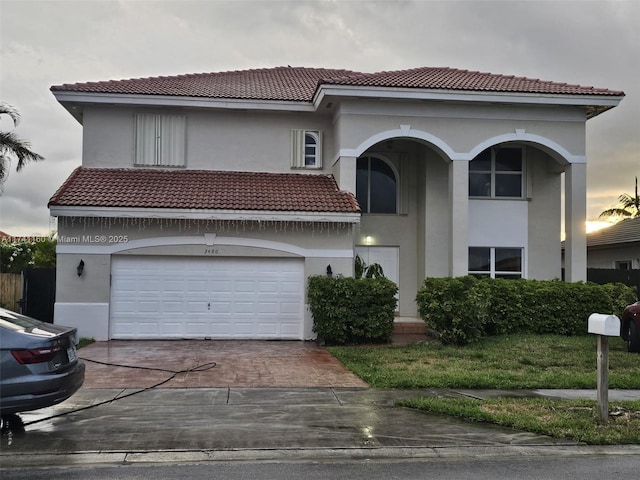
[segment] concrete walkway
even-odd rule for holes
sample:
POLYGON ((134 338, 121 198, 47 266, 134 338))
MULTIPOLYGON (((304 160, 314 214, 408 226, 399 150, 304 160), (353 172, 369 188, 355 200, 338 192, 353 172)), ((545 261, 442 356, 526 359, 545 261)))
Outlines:
MULTIPOLYGON (((510 392, 434 390, 388 390, 361 388, 170 388, 144 390, 83 388, 72 398, 57 406, 20 415, 25 428, 22 433, 18 424, 3 435, 0 462, 2 468, 65 466, 81 463, 181 462, 240 459, 249 460, 283 460, 321 458, 412 458, 448 456, 575 455, 599 453, 640 454, 640 446, 588 447, 577 443, 491 425, 464 421, 392 406, 397 399, 421 396, 459 396, 484 397, 508 394, 510 392)), ((593 396, 596 392, 554 391, 529 392, 525 394, 559 397, 593 396)), ((640 398, 640 391, 619 393, 622 398, 640 398)), ((613 390, 610 399, 620 396, 613 390)))

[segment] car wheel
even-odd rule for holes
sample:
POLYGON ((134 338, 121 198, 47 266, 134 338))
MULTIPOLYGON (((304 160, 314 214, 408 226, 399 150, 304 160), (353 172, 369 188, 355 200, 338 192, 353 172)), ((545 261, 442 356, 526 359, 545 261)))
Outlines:
POLYGON ((636 353, 640 352, 640 333, 634 321, 630 321, 628 326, 627 339, 628 351, 631 352, 636 353))

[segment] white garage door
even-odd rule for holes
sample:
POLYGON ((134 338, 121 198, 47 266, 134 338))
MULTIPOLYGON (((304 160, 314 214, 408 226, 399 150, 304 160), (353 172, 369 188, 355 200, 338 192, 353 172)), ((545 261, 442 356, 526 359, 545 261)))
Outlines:
POLYGON ((301 259, 198 257, 114 256, 112 260, 112 275, 110 317, 111 339, 151 338, 264 338, 299 339, 303 338, 304 288, 304 265, 301 259))

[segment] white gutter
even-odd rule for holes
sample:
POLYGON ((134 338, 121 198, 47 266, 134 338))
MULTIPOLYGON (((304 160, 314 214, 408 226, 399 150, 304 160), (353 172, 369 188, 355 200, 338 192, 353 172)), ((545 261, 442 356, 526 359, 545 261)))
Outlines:
POLYGON ((61 91, 51 91, 60 104, 68 103, 89 104, 117 105, 152 106, 194 108, 207 108, 245 110, 311 111, 315 110, 314 106, 308 102, 304 101, 250 100, 246 99, 229 99, 183 96, 157 95, 127 94, 106 93, 61 91))
POLYGON ((350 97, 405 100, 469 102, 549 105, 578 106, 604 106, 610 108, 617 106, 624 97, 594 94, 562 94, 538 93, 470 91, 388 87, 368 87, 345 85, 320 85, 314 96, 313 103, 317 110, 325 97, 350 97))
POLYGON ((50 206, 50 216, 62 217, 126 218, 169 219, 202 220, 254 221, 259 222, 276 222, 351 223, 356 224, 360 222, 360 213, 320 212, 289 212, 246 210, 216 210, 153 208, 105 207, 57 206, 50 206))

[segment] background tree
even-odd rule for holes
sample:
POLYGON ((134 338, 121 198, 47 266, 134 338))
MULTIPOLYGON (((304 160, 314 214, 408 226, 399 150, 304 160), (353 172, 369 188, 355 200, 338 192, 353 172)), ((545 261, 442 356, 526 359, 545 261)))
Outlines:
POLYGON ((619 217, 623 219, 626 218, 633 218, 640 217, 640 198, 638 194, 638 179, 636 176, 635 181, 635 196, 624 193, 618 197, 619 205, 615 207, 606 210, 601 213, 599 217, 604 218, 619 217))
MULTIPOLYGON (((20 171, 29 161, 39 161, 45 158, 32 151, 29 143, 19 138, 12 132, 8 132, 0 131, 0 183, 2 183, 8 174, 12 158, 17 159, 16 171, 20 171)), ((7 115, 11 117, 14 127, 18 125, 20 120, 20 113, 13 107, 5 103, 0 103, 0 115, 7 115)))
POLYGON ((56 248, 57 242, 51 233, 48 237, 35 240, 31 240, 27 239, 14 241, 0 240, 0 273, 20 273, 27 268, 52 268, 56 266, 56 248))

